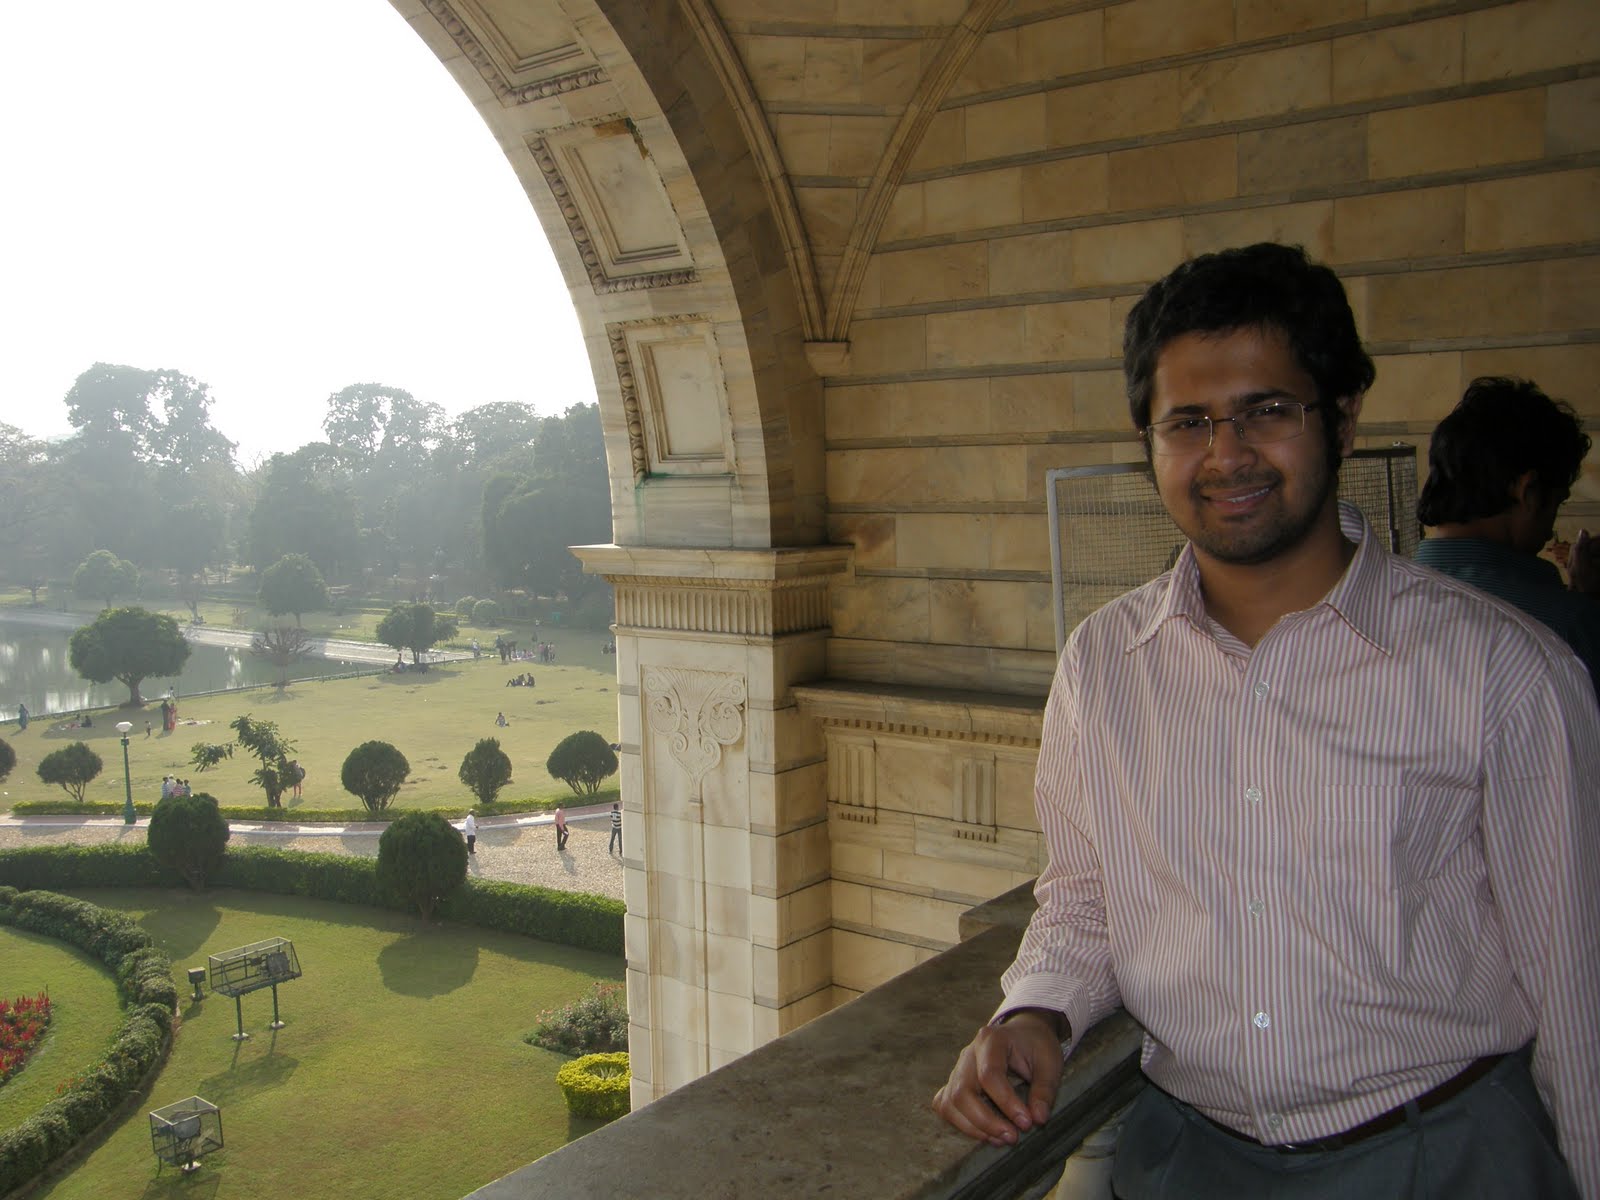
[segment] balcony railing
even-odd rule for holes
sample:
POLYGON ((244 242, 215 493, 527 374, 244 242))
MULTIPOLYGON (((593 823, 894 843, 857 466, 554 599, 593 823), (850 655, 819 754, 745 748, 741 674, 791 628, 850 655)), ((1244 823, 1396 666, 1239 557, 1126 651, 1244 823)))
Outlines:
POLYGON ((1016 951, 1031 899, 1015 893, 971 912, 961 944, 804 1026, 473 1193, 471 1200, 604 1200, 635 1196, 663 1200, 736 1200, 817 1196, 882 1200, 1011 1200, 1041 1194, 1069 1154, 1138 1092, 1140 1030, 1121 1012, 1091 1030, 1069 1060, 1050 1122, 1008 1150, 977 1145, 947 1127, 931 1112, 930 1101, 962 1048, 999 1002, 998 979, 1016 951))

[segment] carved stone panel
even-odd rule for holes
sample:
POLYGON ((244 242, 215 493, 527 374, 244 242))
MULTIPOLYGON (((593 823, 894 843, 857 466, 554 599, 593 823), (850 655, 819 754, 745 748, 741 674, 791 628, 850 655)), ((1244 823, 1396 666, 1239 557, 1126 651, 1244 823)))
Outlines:
POLYGON ((737 744, 744 736, 747 689, 744 679, 735 675, 672 667, 644 667, 643 677, 646 720, 653 731, 667 739, 670 756, 689 776, 691 802, 700 803, 704 778, 722 762, 723 748, 737 744))
POLYGON ((636 477, 725 475, 733 472, 733 448, 718 352, 712 327, 707 320, 659 320, 608 325, 608 334, 617 364, 636 477))
POLYGON ((873 825, 877 820, 876 777, 877 764, 874 743, 871 738, 857 739, 835 736, 827 739, 828 763, 828 797, 833 813, 843 820, 873 825))
POLYGON ((425 6, 455 42, 504 105, 519 105, 602 83, 607 78, 599 63, 577 39, 570 23, 554 8, 507 3, 503 0, 424 0, 425 6))
POLYGON ((958 757, 955 764, 955 791, 952 818, 957 823, 954 832, 956 837, 961 840, 993 842, 997 839, 996 818, 996 766, 994 755, 958 757))
POLYGON ((659 175, 627 120, 621 119, 551 131, 527 143, 559 206, 595 290, 602 294, 686 283, 695 280, 693 262, 680 223, 659 175))

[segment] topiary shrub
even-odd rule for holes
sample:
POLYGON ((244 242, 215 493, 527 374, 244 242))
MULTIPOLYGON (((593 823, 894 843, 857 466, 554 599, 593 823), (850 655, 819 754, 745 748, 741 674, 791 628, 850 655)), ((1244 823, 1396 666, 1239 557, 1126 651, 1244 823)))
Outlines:
POLYGON ((0 738, 0 781, 4 781, 16 765, 16 756, 15 751, 5 739, 0 738))
POLYGON ((501 789, 512 781, 512 765, 510 757, 502 750, 497 738, 483 738, 464 756, 458 772, 459 780, 485 805, 493 803, 501 789))
POLYGON ((567 783, 574 793, 581 795, 593 795, 605 779, 618 770, 618 760, 610 746, 598 732, 586 730, 570 734, 558 744, 548 757, 546 767, 550 775, 567 783))
POLYGON ((46 755, 39 763, 37 769, 38 776, 45 784, 57 784, 78 802, 83 803, 86 786, 101 772, 103 764, 101 758, 86 743, 79 741, 46 755))
POLYGON ((389 742, 373 740, 361 744, 351 751, 341 768, 341 785, 361 800, 368 811, 375 812, 385 810, 409 775, 409 763, 403 754, 389 742))
POLYGON ((568 1005, 541 1013, 533 1030, 523 1038, 525 1042, 562 1053, 573 1055, 626 1051, 628 1047, 628 1017, 623 985, 616 983, 596 983, 591 994, 568 1005))
POLYGON ((630 1087, 629 1058, 626 1052, 584 1055, 563 1066, 557 1073, 556 1080, 563 1093, 569 1111, 572 1115, 609 1121, 630 1111, 630 1087))
POLYGON ((230 835, 228 822, 222 815, 214 797, 205 793, 164 797, 156 805, 148 827, 147 843, 156 860, 179 873, 193 890, 203 890, 207 877, 221 864, 230 835))
POLYGON ((454 611, 463 622, 471 620, 476 604, 480 602, 474 597, 468 595, 459 598, 454 607, 454 611))
POLYGON ((474 625, 485 628, 494 626, 499 623, 501 612, 500 605, 493 599, 484 599, 476 602, 471 611, 471 620, 474 625))
POLYGON ((440 901, 464 882, 467 872, 467 850, 464 836, 440 814, 430 811, 406 813, 392 822, 380 837, 377 864, 377 880, 380 887, 408 906, 415 906, 424 920, 429 920, 440 901))

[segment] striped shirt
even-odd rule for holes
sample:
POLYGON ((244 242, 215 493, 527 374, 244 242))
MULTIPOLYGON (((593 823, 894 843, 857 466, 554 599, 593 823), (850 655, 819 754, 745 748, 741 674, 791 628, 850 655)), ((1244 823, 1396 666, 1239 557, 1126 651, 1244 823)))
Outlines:
POLYGON ((1032 1005, 1064 1012, 1075 1038, 1120 1004, 1144 1025, 1147 1076, 1218 1122, 1269 1144, 1320 1138, 1355 1126, 1443 1082, 1475 1058, 1539 1039, 1532 1067, 1584 1196, 1600 1197, 1600 719, 1585 670, 1553 634, 1512 607, 1383 550, 1355 508, 1340 505, 1344 534, 1359 546, 1344 576, 1317 606, 1284 616, 1252 649, 1207 617, 1191 547, 1168 573, 1091 615, 1066 643, 1046 710, 1035 797, 1050 859, 1036 886, 1039 908, 1005 977, 1003 1012, 1032 1005))

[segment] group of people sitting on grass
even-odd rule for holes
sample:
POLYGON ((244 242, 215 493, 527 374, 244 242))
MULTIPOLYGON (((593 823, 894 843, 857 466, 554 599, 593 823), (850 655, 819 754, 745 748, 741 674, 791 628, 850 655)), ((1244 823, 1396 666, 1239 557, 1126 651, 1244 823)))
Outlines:
POLYGON ((531 687, 535 686, 535 679, 531 672, 525 672, 508 680, 506 684, 507 687, 531 687))

